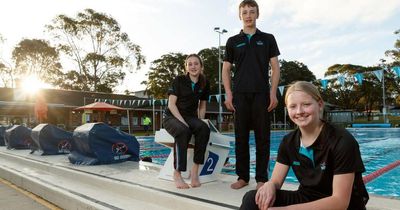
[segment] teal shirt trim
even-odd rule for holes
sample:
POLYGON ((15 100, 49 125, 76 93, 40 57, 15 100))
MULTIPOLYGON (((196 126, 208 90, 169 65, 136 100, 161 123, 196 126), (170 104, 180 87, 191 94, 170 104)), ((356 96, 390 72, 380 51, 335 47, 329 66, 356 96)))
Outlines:
POLYGON ((196 84, 197 83, 192 82, 191 81, 191 86, 193 92, 196 84))
POLYGON ((299 151, 300 154, 303 155, 308 158, 312 161, 314 167, 315 167, 314 158, 314 154, 313 154, 314 152, 312 148, 307 148, 303 146, 300 146, 299 151))
POLYGON ((238 48, 246 45, 246 43, 241 43, 237 45, 236 44, 236 48, 238 48))
POLYGON ((253 35, 254 34, 246 34, 247 38, 248 38, 248 42, 250 42, 251 38, 253 35))

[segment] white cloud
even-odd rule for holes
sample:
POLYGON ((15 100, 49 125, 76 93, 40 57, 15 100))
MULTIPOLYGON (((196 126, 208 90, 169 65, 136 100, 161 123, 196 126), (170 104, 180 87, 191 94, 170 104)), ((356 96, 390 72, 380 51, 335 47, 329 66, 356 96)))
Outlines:
POLYGON ((343 24, 355 24, 353 23, 364 24, 379 23, 394 15, 400 8, 400 1, 396 0, 387 0, 383 1, 369 0, 304 0, 300 1, 286 0, 281 0, 277 1, 259 1, 261 15, 273 20, 277 17, 281 18, 280 22, 285 23, 286 26, 295 26, 299 27, 312 24, 323 25, 333 27, 339 27, 343 24))

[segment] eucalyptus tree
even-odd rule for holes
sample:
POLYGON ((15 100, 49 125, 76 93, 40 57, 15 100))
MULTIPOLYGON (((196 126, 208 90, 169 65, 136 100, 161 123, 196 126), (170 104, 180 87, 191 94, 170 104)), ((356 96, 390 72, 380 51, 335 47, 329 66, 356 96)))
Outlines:
MULTIPOLYGON (((5 86, 3 87, 8 87, 8 84, 10 84, 12 88, 13 87, 13 83, 12 70, 11 66, 7 64, 7 62, 2 58, 4 57, 0 57, 0 79, 1 77, 0 85, 5 86)), ((3 44, 5 40, 1 34, 0 35, 0 55, 2 54, 3 50, 3 44)))
POLYGON ((62 75, 61 69, 62 67, 59 61, 59 54, 56 48, 50 46, 48 42, 44 40, 34 39, 24 39, 19 42, 12 52, 12 58, 15 64, 15 70, 14 74, 19 78, 29 76, 35 76, 43 82, 49 83, 57 86, 57 78, 60 78, 62 75))
MULTIPOLYGON (((184 62, 187 55, 180 53, 170 53, 160 56, 162 57, 152 62, 150 70, 146 75, 148 80, 141 82, 146 85, 147 93, 157 98, 167 98, 167 91, 172 81, 177 75, 184 74, 184 62)), ((209 82, 210 84, 210 94, 218 94, 218 76, 218 48, 213 47, 211 48, 206 48, 199 51, 198 54, 201 58, 203 62, 204 74, 209 82)))
MULTIPOLYGON (((202 59, 203 61, 204 69, 204 73, 207 79, 210 83, 210 93, 213 94, 218 94, 219 92, 219 87, 218 83, 219 77, 218 70, 219 72, 218 59, 218 48, 213 47, 211 48, 206 48, 201 50, 198 54, 202 59)), ((223 87, 223 85, 221 85, 221 90, 223 87)), ((223 90, 220 91, 223 92, 223 90)), ((222 64, 221 67, 222 69, 222 64)))
MULTIPOLYGON (((388 79, 388 84, 389 84, 388 88, 388 92, 392 92, 394 99, 393 103, 400 105, 400 75, 394 75, 392 71, 391 73, 390 71, 386 73, 388 73, 388 77, 384 77, 388 79)), ((396 66, 400 66, 400 29, 394 32, 394 34, 398 37, 395 42, 394 45, 394 49, 388 50, 384 54, 389 57, 394 60, 393 61, 392 63, 387 65, 386 67, 391 68, 395 67, 396 66)))
MULTIPOLYGON (((53 22, 46 26, 47 30, 53 37, 53 41, 57 43, 57 48, 61 50, 66 56, 73 60, 75 73, 68 75, 79 75, 80 80, 68 81, 72 83, 78 83, 82 90, 95 91, 104 91, 109 92, 123 80, 127 72, 133 72, 134 69, 138 70, 145 62, 145 58, 142 54, 140 46, 133 43, 130 39, 127 33, 121 31, 121 27, 117 21, 110 15, 98 12, 92 9, 87 9, 78 13, 75 18, 64 15, 59 15, 51 21, 53 22)), ((74 80, 74 77, 69 78, 74 80)))
POLYGON ((397 40, 396 40, 394 45, 394 49, 390 50, 388 50, 385 52, 386 56, 388 56, 392 58, 395 61, 396 65, 400 65, 400 29, 397 30, 393 33, 398 36, 397 40))
POLYGON ((348 109, 360 111, 366 111, 370 115, 372 110, 379 109, 382 103, 382 84, 372 72, 381 68, 379 66, 371 67, 366 67, 350 64, 336 64, 328 68, 325 74, 326 77, 330 77, 326 91, 322 93, 324 98, 325 98, 331 103, 339 106, 344 109, 348 109), (355 78, 356 74, 362 74, 362 81, 356 81, 355 78))
POLYGON ((167 97, 167 91, 171 84, 174 78, 179 75, 184 74, 184 62, 187 55, 180 53, 170 53, 161 56, 161 58, 155 60, 151 63, 150 70, 146 75, 148 79, 142 82, 146 87, 147 94, 153 97, 158 99, 167 97))
MULTIPOLYGON (((300 80, 304 81, 315 82, 316 78, 314 74, 308 69, 307 65, 303 64, 302 62, 296 61, 287 61, 283 59, 279 61, 280 63, 280 73, 281 73, 280 77, 279 86, 283 86, 287 88, 287 86, 296 81, 300 81, 300 80)), ((278 105, 274 111, 276 119, 283 121, 284 117, 284 109, 285 105, 284 98, 284 93, 283 91, 282 95, 278 89, 278 105)), ((288 118, 286 122, 289 122, 288 118)))

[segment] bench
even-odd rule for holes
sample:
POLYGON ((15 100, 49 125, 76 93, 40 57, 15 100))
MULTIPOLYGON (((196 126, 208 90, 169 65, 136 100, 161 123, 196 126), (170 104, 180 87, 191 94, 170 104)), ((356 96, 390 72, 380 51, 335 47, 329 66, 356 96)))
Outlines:
MULTIPOLYGON (((234 138, 221 134, 209 120, 203 120, 208 124, 210 128, 210 137, 209 142, 206 149, 205 156, 205 163, 199 167, 199 177, 200 183, 205 183, 214 181, 218 179, 217 175, 220 173, 224 165, 225 161, 228 156, 230 147, 230 142, 235 140, 234 138)), ((155 133, 155 142, 159 143, 171 148, 171 151, 166 161, 160 171, 158 178, 173 181, 173 174, 174 170, 173 163, 173 153, 174 139, 165 129, 161 129, 155 133)), ((181 173, 184 179, 189 179, 190 174, 190 170, 193 164, 193 151, 194 137, 192 136, 190 143, 187 154, 187 171, 181 173)))

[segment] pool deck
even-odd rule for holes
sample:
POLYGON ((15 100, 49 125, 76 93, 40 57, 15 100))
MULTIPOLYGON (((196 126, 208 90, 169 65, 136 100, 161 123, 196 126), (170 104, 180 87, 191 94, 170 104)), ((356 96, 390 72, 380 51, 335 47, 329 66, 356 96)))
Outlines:
MULTIPOLYGON (((237 190, 230 189, 230 185, 236 177, 228 175, 220 175, 218 181, 207 183, 198 188, 183 190, 176 189, 172 182, 157 178, 161 166, 152 163, 144 162, 125 162, 117 164, 93 166, 80 166, 70 164, 66 155, 44 156, 29 154, 29 150, 8 150, 4 147, 0 147, 0 177, 64 209, 150 209, 154 210, 161 209, 238 209, 243 195, 249 190, 256 187, 253 179, 248 187, 237 190)), ((399 209, 400 200, 370 195, 370 200, 366 209, 377 210, 390 210, 399 209)), ((296 189, 295 185, 284 184, 284 189, 296 189)))

